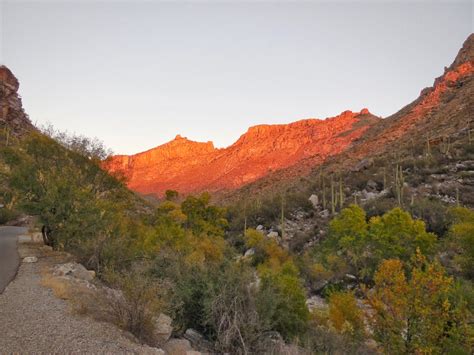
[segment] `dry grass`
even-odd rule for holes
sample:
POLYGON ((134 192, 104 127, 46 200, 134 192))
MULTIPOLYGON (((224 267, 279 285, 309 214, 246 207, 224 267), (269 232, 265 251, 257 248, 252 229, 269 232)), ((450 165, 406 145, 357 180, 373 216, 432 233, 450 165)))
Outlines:
POLYGON ((44 287, 50 288, 53 292, 56 297, 65 300, 71 299, 72 291, 68 281, 66 279, 49 275, 43 275, 41 281, 41 285, 44 287))

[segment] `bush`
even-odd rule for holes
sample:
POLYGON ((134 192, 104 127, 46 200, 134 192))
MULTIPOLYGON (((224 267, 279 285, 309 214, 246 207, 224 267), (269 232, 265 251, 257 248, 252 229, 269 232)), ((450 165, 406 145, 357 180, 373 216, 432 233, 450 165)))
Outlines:
POLYGON ((149 269, 145 266, 136 264, 128 270, 120 272, 114 272, 109 270, 104 274, 104 278, 112 287, 121 291, 109 294, 105 296, 110 307, 110 313, 116 324, 135 335, 138 339, 151 343, 155 343, 154 334, 154 320, 167 304, 164 301, 167 287, 165 287, 147 273, 149 269))
POLYGON ((266 268, 261 268, 261 285, 257 301, 260 314, 264 314, 266 319, 269 319, 271 323, 271 328, 277 331, 287 340, 291 340, 298 336, 306 331, 309 318, 309 312, 306 303, 306 296, 300 280, 295 266, 291 261, 287 261, 281 268, 281 270, 277 270, 266 268))
POLYGON ((446 233, 448 224, 447 215, 447 208, 442 202, 436 199, 421 198, 423 199, 416 199, 413 205, 409 208, 414 217, 424 220, 426 224, 428 231, 437 234, 438 236, 442 236, 446 233))
POLYGON ((17 211, 9 209, 4 207, 5 208, 0 208, 0 225, 2 224, 6 224, 6 223, 15 219, 19 216, 19 213, 17 211))

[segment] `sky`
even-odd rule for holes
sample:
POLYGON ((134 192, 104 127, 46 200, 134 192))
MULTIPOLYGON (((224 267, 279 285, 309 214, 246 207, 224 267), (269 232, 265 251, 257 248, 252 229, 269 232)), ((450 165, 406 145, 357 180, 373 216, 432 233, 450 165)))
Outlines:
POLYGON ((332 117, 346 110, 358 111, 365 107, 378 116, 389 116, 416 98, 424 87, 431 86, 433 82, 453 60, 463 42, 473 30, 473 1, 332 1, 260 1, 256 2, 228 1, 44 1, 0 0, 0 62, 8 66, 20 80, 20 91, 24 106, 32 121, 39 125, 50 123, 59 129, 99 138, 116 153, 131 154, 163 144, 179 134, 197 141, 213 141, 218 148, 230 145, 251 126, 259 124, 287 123, 301 119, 332 117))

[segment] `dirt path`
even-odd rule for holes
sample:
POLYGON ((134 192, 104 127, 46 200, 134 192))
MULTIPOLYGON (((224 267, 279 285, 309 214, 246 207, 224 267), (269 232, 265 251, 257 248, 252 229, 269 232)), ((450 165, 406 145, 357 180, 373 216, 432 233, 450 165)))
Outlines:
POLYGON ((22 263, 15 278, 0 296, 0 354, 9 353, 31 354, 46 353, 116 354, 125 353, 148 354, 162 354, 162 350, 146 347, 134 342, 132 337, 123 332, 111 324, 96 321, 88 317, 74 314, 66 301, 56 298, 50 289, 41 286, 41 270, 51 263, 50 257, 43 255, 40 247, 23 244, 19 244, 20 259, 26 256, 38 256, 38 263, 22 263))

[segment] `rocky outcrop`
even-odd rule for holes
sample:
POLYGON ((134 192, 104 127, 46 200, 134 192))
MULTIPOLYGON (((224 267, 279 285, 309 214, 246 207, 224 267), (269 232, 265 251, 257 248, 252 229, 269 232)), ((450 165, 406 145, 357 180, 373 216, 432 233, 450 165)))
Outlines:
POLYGON ((9 133, 16 135, 20 135, 33 129, 33 126, 27 114, 24 112, 21 99, 18 93, 19 83, 17 79, 9 69, 5 66, 1 65, 0 68, 0 128, 6 127, 10 130, 9 133))
POLYGON ((126 176, 130 188, 144 194, 154 194, 160 197, 166 189, 173 189, 183 193, 190 193, 204 191, 215 191, 235 189, 275 171, 292 166, 298 166, 300 175, 308 171, 315 164, 344 151, 368 129, 380 120, 368 112, 367 108, 359 112, 346 111, 338 116, 324 120, 316 119, 307 119, 288 124, 270 125, 259 125, 251 128, 232 145, 223 149, 215 149, 212 142, 202 143, 191 141, 178 135, 173 141, 145 152, 130 156, 114 156, 104 164, 111 172, 120 172, 126 176))

